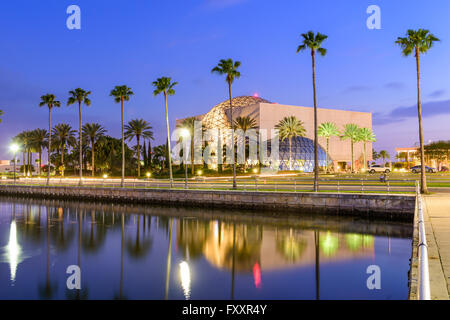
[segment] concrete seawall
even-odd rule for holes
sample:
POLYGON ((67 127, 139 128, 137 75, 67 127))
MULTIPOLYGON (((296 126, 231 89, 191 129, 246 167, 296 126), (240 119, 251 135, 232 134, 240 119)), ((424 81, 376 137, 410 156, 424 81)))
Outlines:
POLYGON ((407 195, 350 194, 322 193, 296 193, 262 192, 221 191, 189 190, 134 189, 122 188, 75 187, 19 186, 3 185, 0 189, 0 195, 7 195, 36 198, 61 199, 87 201, 95 201, 121 203, 130 203, 176 205, 200 207, 233 208, 278 211, 286 211, 302 213, 315 213, 360 216, 366 218, 381 218, 399 221, 413 221, 415 204, 415 197, 407 195))

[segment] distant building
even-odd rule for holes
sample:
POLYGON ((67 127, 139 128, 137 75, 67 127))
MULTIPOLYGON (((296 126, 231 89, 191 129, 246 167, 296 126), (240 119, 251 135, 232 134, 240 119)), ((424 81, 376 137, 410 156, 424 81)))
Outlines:
MULTIPOLYGON (((270 139, 270 132, 284 117, 293 116, 302 121, 306 130, 306 136, 294 139, 292 148, 293 158, 293 170, 302 170, 306 172, 312 172, 314 165, 314 108, 277 104, 255 96, 243 96, 232 99, 233 109, 233 119, 248 116, 256 120, 258 129, 266 129, 268 133, 268 139, 270 139)), ((361 127, 372 129, 372 113, 318 108, 318 125, 327 122, 334 122, 340 130, 347 124, 354 123, 361 127)), ((207 114, 192 116, 202 121, 205 129, 230 129, 230 108, 229 99, 215 106, 207 114)), ((331 137, 329 145, 329 154, 330 162, 336 170, 349 167, 351 160, 351 144, 349 140, 342 140, 338 137, 331 137)), ((282 141, 280 145, 280 170, 289 170, 289 146, 288 141, 282 141)), ((356 170, 363 166, 363 143, 354 143, 354 157, 356 170)), ((326 165, 326 139, 319 136, 319 165, 323 167, 326 165)), ((368 142, 366 146, 366 155, 367 161, 372 161, 372 143, 368 142)), ((185 119, 179 119, 176 124, 180 123, 185 119)))

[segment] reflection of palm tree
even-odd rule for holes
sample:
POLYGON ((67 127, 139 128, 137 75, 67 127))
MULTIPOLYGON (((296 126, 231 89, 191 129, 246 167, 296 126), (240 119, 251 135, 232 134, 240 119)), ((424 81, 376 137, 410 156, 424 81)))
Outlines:
POLYGON ((177 243, 182 253, 186 259, 196 259, 202 256, 205 243, 207 239, 209 230, 209 222, 199 221, 197 220, 183 219, 179 221, 179 232, 177 236, 177 243))
POLYGON ((169 288, 170 271, 171 265, 171 254, 172 240, 173 220, 174 219, 170 218, 169 238, 168 254, 167 259, 166 279, 165 290, 165 300, 168 300, 169 288))
POLYGON ((47 256, 46 277, 45 285, 40 285, 39 288, 39 294, 42 298, 47 299, 51 299, 55 293, 57 287, 56 283, 52 283, 50 279, 50 230, 49 221, 50 221, 49 210, 50 210, 47 206, 47 215, 46 213, 47 219, 46 228, 47 256))
POLYGON ((289 235, 282 235, 277 241, 277 248, 286 260, 293 263, 299 260, 304 252, 307 246, 307 242, 305 239, 296 237, 293 235, 293 231, 291 228, 289 231, 289 235))
POLYGON ((97 251, 104 242, 106 234, 106 230, 103 224, 102 224, 96 228, 97 232, 96 234, 94 231, 94 227, 96 226, 95 211, 93 210, 92 209, 91 214, 90 231, 89 235, 83 237, 82 241, 83 247, 87 252, 93 252, 97 251))
POLYGON ((320 236, 319 232, 315 230, 314 232, 315 242, 315 265, 316 285, 316 300, 320 300, 320 252, 319 248, 320 240, 320 236))
POLYGON ((231 290, 232 288, 231 296, 231 300, 234 300, 234 296, 235 280, 235 260, 236 235, 236 224, 233 224, 233 237, 232 256, 232 283, 231 290))
MULTIPOLYGON (((147 254, 152 245, 152 241, 150 238, 146 239, 144 234, 143 238, 141 244, 140 233, 140 215, 138 215, 137 221, 136 240, 134 241, 131 240, 127 241, 127 250, 131 257, 138 259, 139 258, 144 258, 147 254)), ((145 231, 145 224, 144 226, 143 225, 145 231)))

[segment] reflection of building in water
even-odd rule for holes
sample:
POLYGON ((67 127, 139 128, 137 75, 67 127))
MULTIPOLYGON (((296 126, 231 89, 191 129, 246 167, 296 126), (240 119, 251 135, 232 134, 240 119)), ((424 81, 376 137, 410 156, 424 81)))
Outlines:
MULTIPOLYGON (((293 267, 314 265, 316 260, 315 232, 310 230, 271 228, 259 226, 215 222, 205 222, 194 220, 188 221, 182 220, 178 227, 178 245, 186 252, 194 252, 197 257, 202 255, 213 265, 219 268, 231 269, 234 261, 235 271, 255 273, 255 265, 258 265, 257 269, 263 271, 282 269, 293 267)), ((318 232, 319 238, 320 264, 325 264, 334 261, 343 261, 355 258, 374 256, 374 237, 369 235, 349 234, 341 234, 329 232, 318 232)))

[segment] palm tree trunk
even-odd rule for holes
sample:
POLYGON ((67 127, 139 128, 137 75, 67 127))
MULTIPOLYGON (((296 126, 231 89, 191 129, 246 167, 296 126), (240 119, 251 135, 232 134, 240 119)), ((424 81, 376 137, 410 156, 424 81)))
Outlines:
POLYGON ((173 176, 172 169, 171 154, 170 137, 169 120, 168 113, 167 96, 167 92, 164 92, 165 104, 166 119, 167 135, 167 141, 168 153, 167 151, 168 157, 169 174, 170 182, 170 186, 172 189, 173 185, 173 176))
POLYGON ((93 139, 91 139, 91 159, 92 173, 92 177, 96 176, 95 175, 95 144, 95 140, 93 139))
POLYGON ((326 159, 326 170, 327 174, 329 172, 328 168, 329 164, 329 137, 327 137, 327 144, 326 159))
POLYGON ((79 172, 80 178, 79 185, 82 185, 82 169, 83 171, 82 162, 82 117, 81 106, 81 102, 79 102, 79 165, 80 167, 79 172))
POLYGON ((65 145, 63 142, 62 146, 61 159, 62 172, 62 176, 64 177, 64 173, 65 169, 64 164, 64 155, 65 149, 65 145))
POLYGON ((149 138, 148 151, 148 159, 149 163, 148 164, 150 172, 152 169, 152 152, 151 141, 149 138))
POLYGON ((194 155, 194 137, 192 137, 191 140, 191 174, 194 175, 195 173, 194 155))
POLYGON ((287 138, 289 139, 289 169, 292 170, 292 137, 287 138))
POLYGON ((316 88, 315 65, 315 52, 313 49, 311 53, 312 57, 313 85, 314 107, 314 192, 318 192, 318 176, 319 172, 318 151, 318 130, 317 107, 317 101, 316 88))
POLYGON ((231 139, 232 149, 232 161, 233 181, 233 189, 237 189, 236 178, 236 174, 235 155, 234 134, 233 115, 232 95, 231 90, 231 83, 232 82, 228 81, 229 88, 230 108, 230 121, 232 133, 231 139))
POLYGON ((121 99, 121 123, 122 141, 122 163, 121 182, 121 187, 124 187, 125 167, 125 155, 124 136, 124 121, 123 102, 123 96, 121 99))
POLYGON ((48 153, 47 168, 48 172, 47 173, 47 185, 49 185, 50 181, 50 162, 51 144, 51 109, 49 106, 49 124, 48 141, 48 153))
POLYGON ((41 176, 41 170, 42 166, 41 168, 42 154, 42 150, 40 146, 39 153, 39 176, 41 176))
POLYGON ((27 163, 26 165, 25 150, 23 153, 23 172, 25 178, 26 175, 26 167, 27 163))
POLYGON ((354 143, 352 139, 351 142, 351 172, 354 173, 354 143))
POLYGON ((138 166, 138 179, 141 176, 140 171, 140 165, 141 167, 140 158, 140 136, 138 135, 136 135, 137 143, 137 150, 138 166))
POLYGON ((366 141, 364 141, 364 149, 363 153, 364 159, 364 170, 365 172, 367 171, 367 167, 366 152, 366 141))
POLYGON ((416 47, 416 56, 417 78, 417 87, 418 109, 419 131, 420 150, 421 156, 421 193, 428 193, 426 178, 425 171, 425 161, 423 135, 422 118, 421 95, 421 88, 420 65, 420 54, 419 49, 420 48, 416 47))

